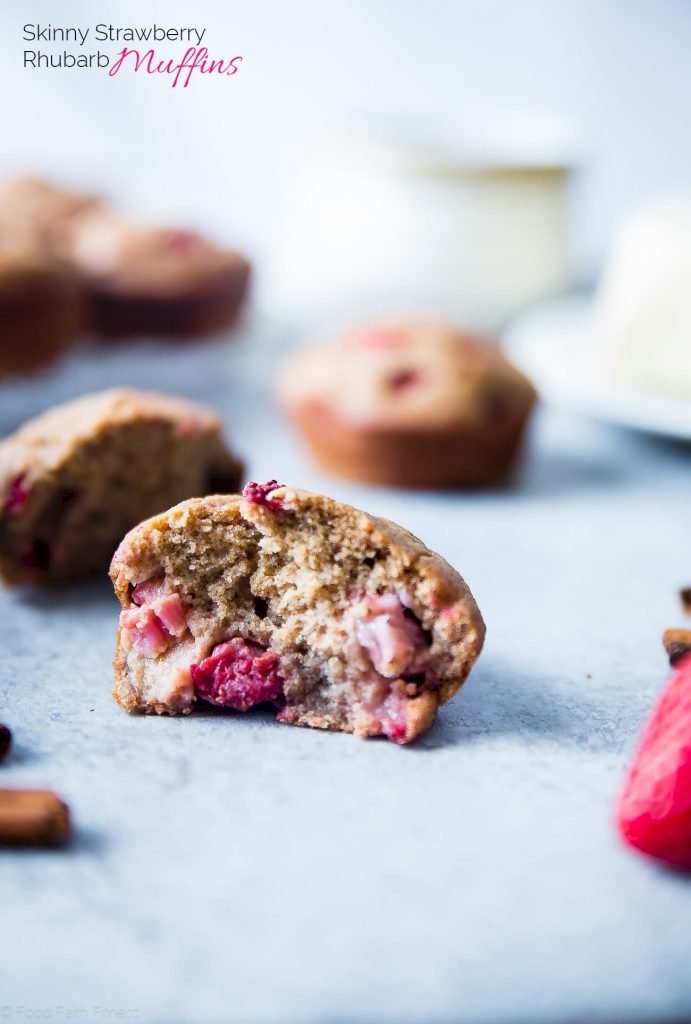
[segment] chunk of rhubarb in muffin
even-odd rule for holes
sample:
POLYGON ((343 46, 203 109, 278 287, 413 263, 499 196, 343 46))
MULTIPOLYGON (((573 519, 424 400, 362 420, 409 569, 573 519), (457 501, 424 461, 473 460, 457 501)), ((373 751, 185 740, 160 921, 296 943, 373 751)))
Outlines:
POLYGON ((120 616, 120 633, 123 644, 127 649, 131 648, 144 657, 149 658, 156 657, 168 650, 173 641, 173 637, 168 632, 155 612, 148 607, 124 610, 120 616))
POLYGON ((357 602, 352 609, 358 641, 367 652, 374 668, 379 674, 387 678, 396 678, 407 672, 420 671, 428 648, 428 641, 420 622, 411 610, 405 607, 396 594, 369 596, 357 602))
POLYGON ((167 632, 176 638, 187 631, 187 622, 183 605, 179 595, 171 591, 165 578, 158 578, 145 581, 137 585, 132 591, 132 600, 138 607, 150 607, 162 623, 167 632))
POLYGON ((200 701, 243 712, 258 704, 277 704, 280 722, 411 742, 430 725, 439 706, 451 698, 465 680, 482 647, 485 626, 468 587, 455 570, 405 530, 336 501, 271 482, 246 486, 244 496, 216 496, 188 501, 139 525, 125 537, 113 559, 111 575, 124 612, 115 663, 115 697, 128 711, 174 713, 190 711, 200 701))
POLYGON ((134 606, 122 610, 120 617, 120 634, 124 645, 146 658, 155 658, 166 652, 188 629, 185 611, 179 595, 171 591, 165 579, 159 578, 144 581, 133 588, 131 598, 134 606))

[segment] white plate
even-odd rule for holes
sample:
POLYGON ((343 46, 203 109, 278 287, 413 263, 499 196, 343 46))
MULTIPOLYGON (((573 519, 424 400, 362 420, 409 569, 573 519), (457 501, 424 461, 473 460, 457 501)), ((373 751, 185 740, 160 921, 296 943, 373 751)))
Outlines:
POLYGON ((592 302, 583 298, 569 298, 554 301, 528 311, 513 322, 504 337, 504 349, 510 359, 531 377, 544 399, 562 407, 630 428, 691 442, 691 402, 631 390, 606 379, 604 369, 599 372, 593 355, 592 336, 592 302))

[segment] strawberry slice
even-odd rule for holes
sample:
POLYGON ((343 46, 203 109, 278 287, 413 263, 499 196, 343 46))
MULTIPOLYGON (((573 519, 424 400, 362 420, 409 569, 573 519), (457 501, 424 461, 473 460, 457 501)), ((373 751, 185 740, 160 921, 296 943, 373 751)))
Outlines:
POLYGON ((691 654, 687 654, 677 663, 675 671, 661 697, 644 732, 621 796, 617 813, 617 822, 620 834, 627 843, 645 854, 676 867, 691 870, 691 654))

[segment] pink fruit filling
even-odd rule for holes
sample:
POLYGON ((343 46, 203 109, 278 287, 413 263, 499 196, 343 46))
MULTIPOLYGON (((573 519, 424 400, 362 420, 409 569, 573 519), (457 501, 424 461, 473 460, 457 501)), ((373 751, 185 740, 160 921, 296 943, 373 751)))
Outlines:
POLYGON ((25 486, 26 473, 22 473, 12 479, 10 483, 5 497, 4 506, 5 511, 12 513, 19 512, 24 506, 28 499, 29 493, 25 486))
POLYGON ((430 685, 429 649, 431 637, 408 606, 405 595, 388 594, 364 597, 356 603, 353 610, 357 640, 368 656, 376 675, 366 681, 363 687, 363 704, 378 724, 382 734, 396 743, 406 743, 409 699, 417 695, 419 686, 430 685))
POLYGON ((210 656, 200 663, 191 666, 191 673, 197 696, 212 703, 245 712, 254 705, 274 701, 282 697, 284 681, 281 674, 279 660, 276 654, 255 643, 238 637, 215 647, 210 656))
POLYGON ((392 690, 378 710, 378 715, 383 734, 390 740, 399 743, 405 742, 407 726, 407 700, 396 692, 392 690))
POLYGON ((391 376, 388 383, 392 390, 397 391, 405 390, 420 383, 422 379, 422 373, 418 370, 411 368, 404 369, 391 376))
POLYGON ((406 331, 398 328, 387 328, 383 327, 366 329, 354 336, 352 340, 355 347, 371 349, 397 349, 406 344, 408 339, 406 331))
POLYGON ((164 579, 153 578, 137 585, 132 592, 132 600, 138 606, 151 608, 169 633, 176 637, 182 636, 187 631, 187 622, 183 605, 178 595, 169 589, 164 579))
POLYGON ((132 648, 144 658, 155 658, 166 652, 172 644, 174 639, 153 610, 149 607, 122 610, 120 617, 120 624, 121 636, 126 646, 132 648))
POLYGON ((244 498, 250 503, 266 507, 270 510, 275 511, 282 510, 284 507, 280 498, 269 498, 271 492, 285 486, 274 480, 261 484, 251 481, 246 484, 242 493, 244 498))
POLYGON ((183 604, 178 595, 171 591, 164 578, 153 578, 136 585, 131 594, 135 607, 123 610, 120 616, 121 633, 125 643, 143 657, 154 658, 164 653, 186 632, 188 627, 183 604))
POLYGON ((177 229, 171 229, 162 231, 160 236, 162 245, 166 249, 183 253, 193 253, 201 251, 207 248, 207 245, 202 237, 195 232, 177 229))
POLYGON ((407 673, 420 671, 428 646, 428 640, 418 620, 395 594, 381 596, 375 595, 364 598, 355 608, 357 637, 360 644, 366 651, 376 672, 388 679, 398 678, 407 673))

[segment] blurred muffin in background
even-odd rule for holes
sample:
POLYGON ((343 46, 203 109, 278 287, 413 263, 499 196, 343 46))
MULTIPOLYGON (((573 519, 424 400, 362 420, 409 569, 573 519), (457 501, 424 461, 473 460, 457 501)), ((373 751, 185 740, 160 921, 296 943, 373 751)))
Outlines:
POLYGON ((595 332, 596 345, 595 358, 600 365, 604 361, 607 375, 618 383, 638 390, 691 400, 691 194, 669 197, 655 202, 640 211, 625 224, 611 248, 598 297, 595 332))
POLYGON ((508 362, 494 343, 446 325, 429 322, 407 322, 370 326, 347 334, 334 344, 309 347, 295 353, 283 370, 277 384, 278 403, 298 428, 319 466, 338 475, 370 483, 419 488, 468 488, 494 486, 505 482, 514 466, 536 396, 532 383, 508 362))
POLYGON ((95 210, 76 220, 70 229, 67 255, 85 287, 91 329, 105 338, 120 338, 130 335, 162 335, 184 337, 209 333, 232 326, 237 319, 248 289, 250 269, 247 260, 237 252, 218 247, 197 233, 184 230, 134 225, 104 210, 95 210))
POLYGON ((36 237, 60 249, 64 245, 66 233, 77 218, 87 211, 102 206, 102 201, 98 196, 69 190, 54 185, 42 179, 33 177, 21 177, 0 182, 0 224, 22 225, 36 237))
POLYGON ((0 443, 0 577, 7 583, 54 585, 104 572, 118 543, 129 529, 150 515, 190 497, 238 490, 244 470, 241 462, 223 440, 221 422, 210 409, 175 396, 126 388, 116 388, 85 395, 58 405, 29 420, 0 443))
POLYGON ((9 322, 0 325, 1 372, 27 372, 42 364, 77 337, 78 329, 90 330, 103 339, 141 335, 193 337, 233 326, 248 291, 249 263, 239 253, 219 247, 193 231, 133 225, 115 214, 99 196, 63 189, 39 178, 25 177, 0 182, 0 248, 2 252, 2 303, 13 308, 9 322), (72 316, 65 306, 48 314, 48 277, 51 282, 50 301, 57 301, 58 289, 65 304, 70 293, 72 316), (26 334, 26 351, 17 351, 17 337, 26 334), (18 325, 19 310, 31 327, 18 325), (33 320, 28 310, 32 300, 36 306, 33 320), (37 292, 39 264, 41 293, 37 292))
POLYGON ((74 342, 84 323, 84 308, 82 290, 72 270, 41 237, 40 233, 6 221, 0 225, 0 377, 17 375, 33 371, 50 363, 74 342))

